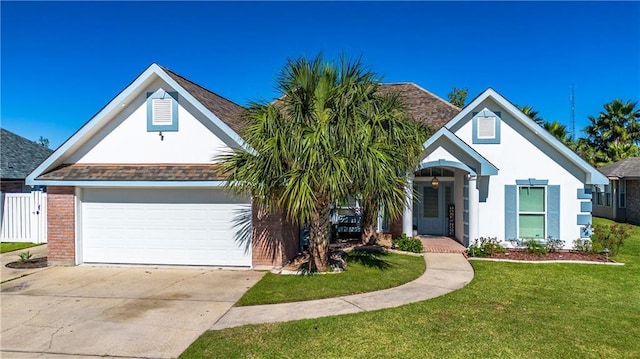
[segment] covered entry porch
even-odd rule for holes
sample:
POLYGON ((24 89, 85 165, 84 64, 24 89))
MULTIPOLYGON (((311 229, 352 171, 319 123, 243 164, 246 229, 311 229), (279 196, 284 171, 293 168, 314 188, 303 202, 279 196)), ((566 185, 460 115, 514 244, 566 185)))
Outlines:
POLYGON ((478 216, 479 202, 486 200, 490 177, 498 174, 498 169, 467 144, 443 127, 424 144, 423 158, 414 172, 408 175, 405 190, 407 199, 402 222, 402 232, 408 236, 423 235, 446 236, 467 247, 473 239, 478 238, 479 229, 478 216))
POLYGON ((407 236, 436 237, 450 237, 466 247, 473 235, 470 231, 472 227, 477 229, 477 224, 473 222, 476 216, 470 216, 470 212, 476 213, 479 201, 478 191, 475 183, 477 178, 473 170, 459 163, 441 160, 432 162, 422 163, 417 171, 408 178, 407 194, 411 197, 410 206, 406 206, 403 218, 403 231, 407 236))

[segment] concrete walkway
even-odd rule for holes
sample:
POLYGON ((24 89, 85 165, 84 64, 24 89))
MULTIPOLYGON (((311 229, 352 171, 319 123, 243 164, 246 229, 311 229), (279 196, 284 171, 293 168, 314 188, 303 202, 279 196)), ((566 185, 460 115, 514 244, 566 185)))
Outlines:
POLYGON ((416 280, 394 288, 374 292, 310 301, 240 307, 233 307, 213 325, 211 329, 217 330, 251 324, 282 322, 303 319, 307 319, 390 308, 433 298, 449 293, 463 287, 473 279, 474 273, 472 267, 461 253, 424 253, 427 269, 423 275, 416 280))
POLYGON ((20 277, 38 272, 47 268, 48 267, 29 269, 15 269, 6 267, 7 264, 18 260, 21 253, 29 251, 32 255, 32 258, 44 257, 47 256, 47 244, 37 246, 19 250, 0 254, 0 260, 1 264, 0 273, 0 282, 2 282, 15 279, 20 277))

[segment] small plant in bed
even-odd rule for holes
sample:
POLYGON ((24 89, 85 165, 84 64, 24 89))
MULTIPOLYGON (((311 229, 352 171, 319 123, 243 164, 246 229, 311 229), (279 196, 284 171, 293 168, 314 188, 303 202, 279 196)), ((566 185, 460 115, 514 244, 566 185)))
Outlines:
POLYGON ((419 253, 423 252, 423 247, 422 243, 419 238, 407 237, 404 233, 402 235, 394 239, 392 244, 392 248, 402 251, 408 252, 419 253))
POLYGON ((499 253, 505 253, 507 250, 498 242, 497 237, 481 237, 474 240, 474 244, 471 245, 467 250, 467 254, 472 257, 481 257, 492 256, 499 253))
POLYGON ((20 253, 18 261, 11 262, 6 265, 6 267, 17 269, 25 269, 47 267, 47 257, 41 257, 33 258, 33 254, 28 251, 20 253))

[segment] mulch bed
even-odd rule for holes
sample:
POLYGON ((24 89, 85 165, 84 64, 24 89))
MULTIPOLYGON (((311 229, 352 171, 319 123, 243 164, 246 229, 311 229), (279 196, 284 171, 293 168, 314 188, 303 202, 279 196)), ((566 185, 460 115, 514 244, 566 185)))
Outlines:
POLYGON ((40 257, 21 262, 17 261, 6 264, 6 267, 17 269, 29 269, 46 267, 47 265, 47 257, 40 257))
POLYGON ((614 263, 616 262, 602 255, 598 254, 586 253, 570 251, 565 251, 555 252, 539 255, 528 253, 522 250, 515 250, 511 249, 504 253, 499 253, 484 257, 487 258, 532 261, 566 260, 567 261, 581 261, 604 262, 614 263))

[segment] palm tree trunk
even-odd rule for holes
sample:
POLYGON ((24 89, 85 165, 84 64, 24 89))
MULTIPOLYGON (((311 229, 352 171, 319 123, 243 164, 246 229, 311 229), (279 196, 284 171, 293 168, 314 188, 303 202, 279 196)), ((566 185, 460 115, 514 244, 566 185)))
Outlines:
POLYGON ((310 262, 316 270, 321 272, 327 270, 329 266, 328 250, 330 229, 330 205, 328 200, 323 199, 318 201, 317 210, 313 215, 310 225, 310 237, 309 241, 311 258, 310 262))
POLYGON ((363 245, 371 244, 375 243, 376 235, 378 211, 376 210, 374 205, 370 201, 364 200, 363 217, 363 229, 361 239, 363 245))

